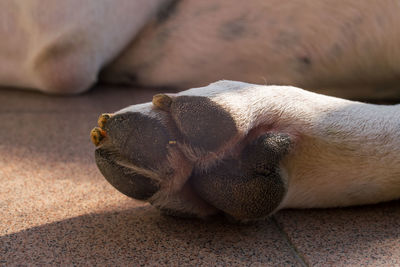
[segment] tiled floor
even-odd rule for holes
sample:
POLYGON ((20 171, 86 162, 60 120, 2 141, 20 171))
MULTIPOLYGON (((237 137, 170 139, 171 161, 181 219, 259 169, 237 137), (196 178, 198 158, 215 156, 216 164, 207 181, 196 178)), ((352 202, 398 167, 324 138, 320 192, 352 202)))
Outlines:
POLYGON ((75 97, 53 97, 31 92, 0 89, 0 266, 27 265, 109 265, 153 265, 210 266, 214 265, 267 266, 333 266, 350 265, 391 266, 400 265, 400 201, 364 207, 324 210, 290 210, 280 212, 269 220, 246 226, 230 225, 222 220, 210 222, 177 219, 161 216, 151 206, 134 201, 120 194, 105 181, 95 166, 93 156, 94 147, 89 140, 89 131, 95 126, 98 115, 103 112, 112 112, 130 104, 148 101, 156 91, 115 88, 96 88, 89 93, 75 97))

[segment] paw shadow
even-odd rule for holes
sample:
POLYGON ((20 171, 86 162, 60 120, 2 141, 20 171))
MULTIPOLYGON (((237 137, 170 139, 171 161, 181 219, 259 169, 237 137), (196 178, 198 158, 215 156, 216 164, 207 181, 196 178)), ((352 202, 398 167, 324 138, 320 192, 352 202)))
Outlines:
POLYGON ((264 265, 298 265, 298 257, 289 243, 295 246, 301 256, 312 263, 335 262, 339 263, 348 262, 358 257, 386 260, 393 259, 393 248, 400 238, 399 215, 400 201, 383 204, 355 208, 314 210, 288 210, 279 212, 270 220, 244 225, 231 224, 222 218, 214 218, 211 222, 192 219, 184 219, 162 216, 151 205, 120 211, 84 215, 34 227, 0 237, 0 265, 167 265, 249 265, 253 263, 264 265), (274 221, 278 222, 289 238, 290 242, 284 238, 274 221))
POLYGON ((162 216, 151 205, 127 210, 84 215, 34 227, 0 237, 0 265, 109 265, 113 266, 130 265, 212 265, 224 264, 247 265, 254 262, 277 265, 296 263, 295 257, 275 226, 271 221, 267 221, 246 225, 240 225, 228 224, 223 218, 217 218, 212 221, 206 222, 198 220, 180 219, 162 216))

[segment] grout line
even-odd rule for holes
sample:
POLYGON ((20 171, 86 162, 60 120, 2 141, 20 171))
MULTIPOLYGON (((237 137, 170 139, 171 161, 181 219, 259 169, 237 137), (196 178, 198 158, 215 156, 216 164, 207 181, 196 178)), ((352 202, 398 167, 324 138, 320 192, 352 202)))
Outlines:
POLYGON ((287 233, 286 233, 278 222, 275 216, 271 216, 270 219, 277 228, 279 231, 284 240, 287 242, 295 257, 303 267, 308 267, 310 266, 305 259, 301 254, 296 247, 291 241, 287 233))

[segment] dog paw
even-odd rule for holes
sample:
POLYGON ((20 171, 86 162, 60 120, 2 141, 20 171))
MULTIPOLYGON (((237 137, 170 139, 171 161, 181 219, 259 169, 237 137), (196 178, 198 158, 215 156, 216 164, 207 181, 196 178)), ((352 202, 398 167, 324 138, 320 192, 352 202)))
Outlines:
POLYGON ((289 135, 267 131, 268 127, 256 127, 251 118, 246 126, 238 120, 233 103, 231 106, 218 100, 224 98, 219 91, 210 93, 191 90, 174 95, 162 94, 154 96, 152 102, 128 107, 116 113, 112 116, 100 117, 99 126, 92 131, 91 138, 97 148, 95 154, 97 164, 101 172, 109 182, 121 192, 136 199, 148 201, 161 210, 171 215, 205 217, 222 212, 237 220, 244 221, 264 218, 277 209, 287 190, 285 173, 280 166, 281 160, 289 153, 292 141, 289 135))

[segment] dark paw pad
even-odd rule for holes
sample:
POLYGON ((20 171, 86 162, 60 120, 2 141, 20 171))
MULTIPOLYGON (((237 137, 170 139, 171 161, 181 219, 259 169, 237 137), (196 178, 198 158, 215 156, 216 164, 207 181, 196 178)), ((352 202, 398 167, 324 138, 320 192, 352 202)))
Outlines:
POLYGON ((194 174, 191 178, 191 183, 199 195, 210 204, 223 211, 234 218, 240 220, 251 220, 263 218, 272 213, 280 204, 286 192, 286 186, 281 176, 279 165, 279 161, 288 153, 290 145, 290 139, 287 135, 273 134, 267 134, 262 136, 244 149, 239 159, 230 159, 224 161, 206 173, 194 174))
POLYGON ((118 156, 109 151, 100 148, 95 151, 95 157, 96 163, 99 169, 108 182, 112 185, 118 190, 128 196, 140 200, 147 200, 156 193, 159 189, 159 185, 148 177, 138 174, 134 172, 129 168, 125 167, 118 163, 119 159, 118 156))
POLYGON ((206 97, 194 96, 178 96, 170 104, 170 112, 178 128, 186 140, 192 145, 208 151, 215 151, 225 143, 231 140, 238 132, 235 122, 228 112, 218 105, 206 97))
POLYGON ((105 130, 107 133, 107 137, 109 140, 109 146, 114 150, 119 152, 120 155, 131 163, 141 168, 152 169, 156 166, 157 163, 161 163, 165 161, 167 156, 167 147, 171 140, 175 140, 161 120, 154 117, 147 116, 137 112, 128 113, 118 114, 112 117, 105 126, 105 130))

